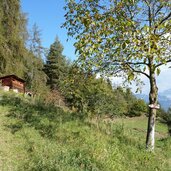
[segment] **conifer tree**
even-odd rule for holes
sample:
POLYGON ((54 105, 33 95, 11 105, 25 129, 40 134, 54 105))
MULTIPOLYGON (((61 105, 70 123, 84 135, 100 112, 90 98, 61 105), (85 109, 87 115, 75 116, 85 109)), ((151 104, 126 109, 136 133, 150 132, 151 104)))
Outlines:
POLYGON ((26 74, 27 84, 29 89, 35 94, 41 94, 45 89, 46 91, 46 75, 43 70, 44 63, 43 62, 43 51, 44 49, 42 45, 41 38, 41 33, 37 25, 35 24, 34 24, 31 31, 30 35, 30 38, 28 42, 29 54, 28 52, 29 59, 26 64, 27 66, 28 71, 26 74))
POLYGON ((54 42, 50 47, 49 53, 48 54, 46 63, 44 67, 44 70, 46 74, 48 77, 47 81, 47 85, 50 86, 51 89, 60 89, 60 84, 64 78, 65 75, 67 71, 67 62, 65 57, 62 53, 63 51, 63 47, 58 38, 56 37, 55 41, 54 42))
POLYGON ((42 56, 44 49, 42 45, 41 35, 41 31, 37 25, 36 22, 33 26, 30 34, 29 45, 28 45, 30 50, 35 56, 40 57, 42 56))
POLYGON ((25 33, 26 32, 25 27, 27 21, 20 9, 20 1, 18 0, 0 0, 0 62, 0 74, 16 74, 19 76, 23 77, 25 69, 26 69, 24 65, 24 60, 26 56, 26 49, 24 45, 23 33, 25 33))

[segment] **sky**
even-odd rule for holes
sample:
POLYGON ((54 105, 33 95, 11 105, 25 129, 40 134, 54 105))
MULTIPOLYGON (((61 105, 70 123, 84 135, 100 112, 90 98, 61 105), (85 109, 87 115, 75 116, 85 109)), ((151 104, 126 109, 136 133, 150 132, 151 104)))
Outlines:
MULTIPOLYGON (((30 30, 34 23, 36 23, 41 31, 42 37, 42 43, 44 47, 49 48, 50 46, 54 41, 56 36, 57 36, 64 47, 64 51, 63 54, 68 58, 71 60, 75 60, 76 58, 74 46, 73 45, 74 41, 71 37, 67 42, 67 33, 66 29, 60 27, 65 20, 64 17, 65 12, 63 8, 65 5, 65 0, 21 0, 21 3, 22 11, 28 14, 27 16, 29 20, 28 21, 28 27, 30 30)), ((159 92, 162 92, 168 89, 171 89, 171 69, 168 68, 168 66, 162 66, 162 71, 160 75, 157 79, 158 86, 159 90, 159 92)), ((149 84, 148 80, 144 77, 142 76, 141 78, 144 82, 145 84, 142 89, 142 93, 147 94, 149 93, 149 84)), ((113 82, 116 84, 121 84, 121 79, 119 78, 113 78, 113 82)), ((133 84, 133 89, 131 90, 135 91, 135 87, 133 84)))
MULTIPOLYGON (((171 69, 168 67, 171 66, 171 63, 170 65, 164 66, 161 67, 161 72, 159 76, 157 78, 157 84, 159 92, 160 93, 161 93, 169 89, 171 89, 171 69)), ((149 81, 146 77, 141 75, 141 79, 144 83, 144 85, 142 87, 142 93, 148 95, 150 90, 149 81)), ((120 78, 112 78, 112 80, 116 85, 119 84, 117 85, 122 85, 122 79, 120 78)), ((135 93, 137 88, 134 83, 131 86, 132 91, 135 93)), ((171 94, 167 95, 170 96, 170 95, 171 94)), ((138 93, 140 93, 139 91, 138 93)))
POLYGON ((76 59, 75 54, 75 50, 73 45, 74 41, 72 38, 69 38, 69 41, 67 41, 67 33, 66 29, 62 28, 61 27, 62 23, 66 20, 64 20, 64 16, 65 12, 63 8, 65 5, 65 0, 21 0, 21 6, 23 13, 27 13, 28 21, 28 27, 30 30, 35 22, 41 31, 42 37, 42 43, 44 47, 49 48, 50 46, 54 41, 56 36, 57 36, 64 47, 64 51, 63 54, 72 60, 76 59))

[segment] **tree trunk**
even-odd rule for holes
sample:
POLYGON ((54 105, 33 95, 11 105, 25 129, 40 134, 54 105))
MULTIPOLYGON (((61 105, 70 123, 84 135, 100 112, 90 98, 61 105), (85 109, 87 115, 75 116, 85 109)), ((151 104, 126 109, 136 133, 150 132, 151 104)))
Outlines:
MULTIPOLYGON (((154 149, 155 141, 155 125, 156 113, 156 109, 154 108, 149 108, 148 126, 147 129, 146 146, 147 149, 151 151, 155 150, 154 149)), ((150 86, 149 103, 152 104, 157 105, 158 97, 158 89, 156 83, 155 75, 154 73, 150 75, 150 86)))

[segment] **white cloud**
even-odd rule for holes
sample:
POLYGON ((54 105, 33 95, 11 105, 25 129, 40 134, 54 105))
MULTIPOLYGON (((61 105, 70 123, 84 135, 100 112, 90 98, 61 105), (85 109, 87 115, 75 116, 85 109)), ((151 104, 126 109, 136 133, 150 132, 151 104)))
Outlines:
POLYGON ((167 66, 162 66, 161 69, 161 73, 158 77, 157 80, 159 91, 160 92, 162 92, 168 89, 171 89, 171 68, 168 68, 168 64, 167 66))
MULTIPOLYGON (((162 92, 168 89, 171 89, 171 68, 169 68, 169 65, 165 65, 167 66, 162 66, 161 68, 161 72, 159 76, 157 78, 157 84, 159 92, 162 92)), ((142 87, 142 93, 145 94, 149 94, 150 87, 149 85, 149 81, 146 77, 142 75, 141 78, 141 79, 144 83, 144 85, 142 87)), ((113 84, 118 85, 122 85, 122 80, 123 82, 122 78, 112 77, 111 80, 113 84)), ((130 87, 135 94, 136 88, 136 86, 134 82, 130 87)))

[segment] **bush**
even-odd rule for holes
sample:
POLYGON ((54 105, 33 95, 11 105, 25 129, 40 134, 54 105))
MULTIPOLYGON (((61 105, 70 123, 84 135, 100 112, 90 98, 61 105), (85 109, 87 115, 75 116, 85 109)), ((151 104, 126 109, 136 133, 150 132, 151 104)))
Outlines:
POLYGON ((134 101, 130 108, 129 113, 128 112, 127 116, 135 117, 133 116, 141 116, 142 114, 146 114, 147 112, 147 104, 143 101, 145 100, 138 99, 136 101, 135 99, 135 103, 134 101))
POLYGON ((57 106, 60 107, 65 107, 66 106, 64 97, 63 97, 59 91, 57 90, 53 90, 48 93, 47 94, 47 95, 44 100, 44 103, 47 105, 57 106))

